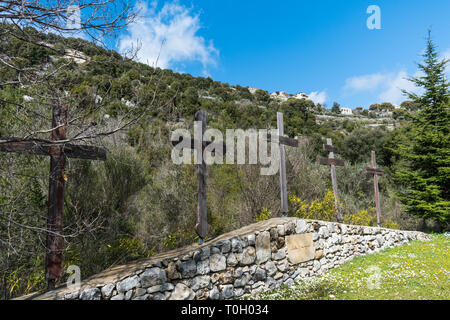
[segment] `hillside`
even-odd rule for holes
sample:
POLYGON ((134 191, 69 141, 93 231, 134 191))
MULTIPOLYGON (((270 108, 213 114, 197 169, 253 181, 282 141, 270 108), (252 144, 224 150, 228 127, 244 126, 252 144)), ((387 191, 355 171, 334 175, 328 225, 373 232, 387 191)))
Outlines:
MULTIPOLYGON (((194 230, 197 194, 195 165, 174 165, 170 158, 170 132, 174 127, 191 129, 194 113, 201 108, 209 113, 208 126, 223 131, 228 128, 276 128, 276 112, 284 112, 286 136, 301 138, 300 148, 287 148, 287 175, 289 195, 302 201, 291 201, 289 215, 302 217, 301 204, 318 206, 316 219, 335 220, 334 205, 327 196, 331 187, 329 168, 316 164, 316 156, 328 154, 321 149, 326 138, 331 138, 346 166, 336 169, 343 212, 347 223, 374 225, 373 179, 365 173, 373 149, 377 154, 377 162, 387 173, 380 181, 382 226, 392 228, 417 229, 419 221, 406 214, 396 195, 402 187, 393 180, 392 174, 402 161, 394 151, 400 141, 408 141, 410 132, 408 120, 389 121, 358 118, 354 121, 336 115, 324 120, 329 112, 307 99, 290 98, 285 101, 272 97, 268 92, 215 81, 209 78, 191 76, 148 66, 80 39, 65 38, 28 30, 34 34, 34 44, 14 38, 2 38, 0 44, 0 58, 8 64, 0 66, 0 137, 20 137, 48 139, 52 105, 56 101, 69 107, 68 141, 104 146, 108 151, 106 162, 68 159, 64 177, 66 181, 64 216, 64 233, 68 235, 64 240, 64 270, 70 265, 80 265, 83 279, 112 266, 191 244, 197 240, 194 230), (371 129, 373 123, 382 125, 371 129), (384 124, 392 124, 388 130, 384 124)), ((0 189, 0 209, 7 222, 0 230, 3 241, 0 268, 4 280, 1 285, 4 299, 45 288, 44 258, 49 162, 47 158, 30 155, 2 153, 0 159, 0 189)), ((207 207, 211 238, 259 220, 280 215, 278 175, 261 176, 257 165, 213 165, 208 168, 207 207)))

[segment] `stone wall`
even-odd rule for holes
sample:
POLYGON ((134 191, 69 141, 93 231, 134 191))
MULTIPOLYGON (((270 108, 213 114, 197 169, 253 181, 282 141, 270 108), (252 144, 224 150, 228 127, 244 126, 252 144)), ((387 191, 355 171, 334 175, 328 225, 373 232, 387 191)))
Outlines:
POLYGON ((359 255, 368 254, 405 243, 411 240, 425 240, 428 236, 420 232, 395 230, 371 227, 345 225, 337 223, 289 218, 275 218, 248 226, 213 239, 200 246, 194 245, 155 256, 150 259, 142 260, 109 269, 82 282, 80 290, 75 291, 67 287, 59 288, 51 292, 26 296, 24 299, 44 299, 121 300, 208 299, 234 299, 264 290, 278 288, 283 284, 290 286, 302 279, 319 275, 359 255))

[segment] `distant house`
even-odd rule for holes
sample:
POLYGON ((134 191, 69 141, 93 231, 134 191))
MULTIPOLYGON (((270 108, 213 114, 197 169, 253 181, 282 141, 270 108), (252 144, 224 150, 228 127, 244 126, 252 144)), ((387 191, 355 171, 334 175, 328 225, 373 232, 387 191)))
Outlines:
POLYGON ((352 109, 348 108, 340 108, 340 113, 344 115, 352 115, 353 113, 352 109))

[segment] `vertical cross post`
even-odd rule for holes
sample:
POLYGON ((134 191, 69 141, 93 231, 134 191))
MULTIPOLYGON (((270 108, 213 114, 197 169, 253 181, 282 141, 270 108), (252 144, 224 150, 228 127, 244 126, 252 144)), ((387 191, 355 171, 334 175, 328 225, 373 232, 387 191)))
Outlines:
MULTIPOLYGON (((286 174, 285 151, 285 147, 283 143, 279 143, 280 157, 280 182, 281 204, 281 209, 282 217, 285 217, 288 211, 288 202, 287 191, 286 174)), ((277 121, 278 137, 284 137, 284 132, 283 113, 277 111, 277 121)))
POLYGON ((343 219, 339 202, 338 190, 337 183, 336 170, 336 166, 344 166, 344 161, 335 158, 333 153, 337 152, 337 148, 332 145, 332 139, 327 137, 327 144, 323 146, 324 150, 329 152, 328 158, 318 157, 318 163, 324 165, 330 165, 331 169, 331 178, 333 191, 335 199, 335 207, 337 211, 337 218, 338 222, 342 223, 343 219))
MULTIPOLYGON (((46 277, 48 286, 48 290, 54 289, 56 282, 60 277, 62 272, 63 248, 63 239, 62 235, 63 229, 64 193, 65 177, 65 157, 62 151, 61 147, 52 147, 50 168, 49 185, 48 214, 47 219, 46 258, 46 277)), ((67 120, 67 106, 55 104, 52 108, 52 124, 51 141, 66 140, 67 120)))
POLYGON ((205 111, 199 110, 195 115, 195 121, 199 121, 201 124, 201 128, 200 132, 195 133, 199 136, 195 136, 194 145, 196 151, 197 157, 197 190, 198 194, 197 217, 197 224, 195 225, 195 229, 200 238, 199 243, 201 244, 204 238, 208 233, 209 229, 207 219, 206 194, 206 164, 203 155, 205 148, 205 144, 203 141, 204 134, 206 130, 207 115, 205 111))
POLYGON ((380 219, 381 221, 381 211, 379 195, 378 180, 378 175, 383 175, 384 171, 380 169, 377 169, 375 151, 371 151, 371 161, 372 167, 370 168, 371 167, 366 168, 366 172, 373 175, 374 179, 374 193, 376 206, 377 220, 377 225, 379 228, 381 224, 380 219))

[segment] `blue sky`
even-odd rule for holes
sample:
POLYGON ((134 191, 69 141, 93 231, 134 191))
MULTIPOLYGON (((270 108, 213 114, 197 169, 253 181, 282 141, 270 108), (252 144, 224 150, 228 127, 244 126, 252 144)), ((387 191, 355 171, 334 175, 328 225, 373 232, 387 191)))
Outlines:
POLYGON ((424 48, 428 28, 432 27, 432 36, 442 55, 450 58, 450 0, 418 1, 414 0, 366 1, 312 1, 222 0, 180 1, 136 2, 141 17, 118 37, 116 48, 123 51, 139 40, 141 44, 138 60, 154 65, 159 54, 158 66, 198 76, 210 76, 215 80, 259 88, 272 92, 281 90, 291 93, 304 92, 313 96, 316 102, 326 103, 330 108, 334 100, 346 107, 368 106, 373 103, 388 101, 398 104, 405 99, 399 89, 415 90, 405 78, 417 73, 416 63, 421 61, 420 54, 424 48), (366 12, 369 5, 377 5, 380 9, 381 29, 369 29, 366 22, 371 15, 366 12))

